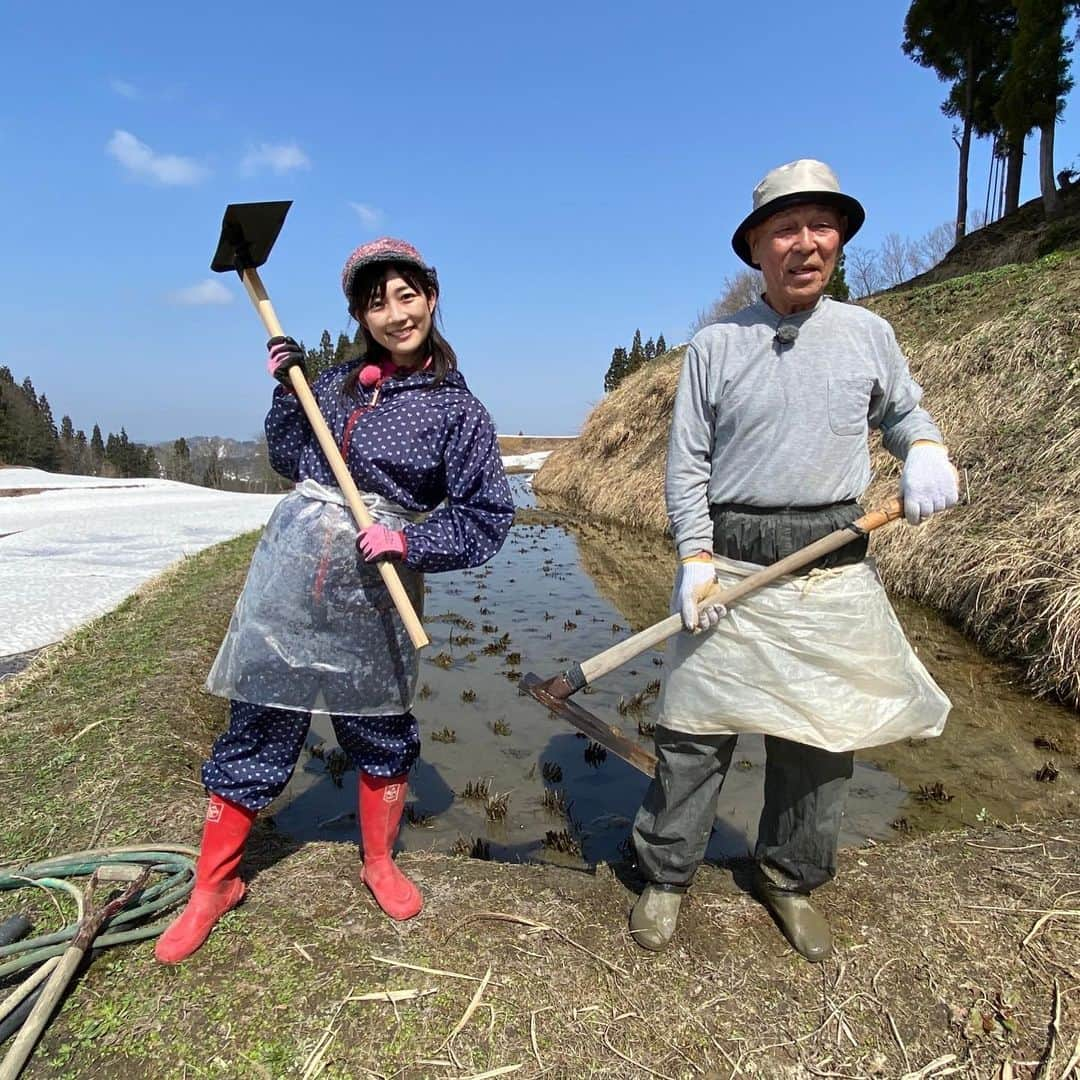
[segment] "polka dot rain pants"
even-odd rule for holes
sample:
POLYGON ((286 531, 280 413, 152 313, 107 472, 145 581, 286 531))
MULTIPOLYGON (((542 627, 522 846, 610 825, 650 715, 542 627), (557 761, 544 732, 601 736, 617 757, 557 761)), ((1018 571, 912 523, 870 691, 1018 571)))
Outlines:
MULTIPOLYGON (((283 791, 291 777, 310 726, 311 713, 234 701, 230 701, 230 723, 227 731, 217 739, 202 769, 202 780, 208 791, 254 811, 261 810, 283 791)), ((410 711, 399 715, 375 716, 331 715, 336 740, 358 771, 381 777, 393 777, 407 773, 419 755, 420 739, 417 721, 410 711)))

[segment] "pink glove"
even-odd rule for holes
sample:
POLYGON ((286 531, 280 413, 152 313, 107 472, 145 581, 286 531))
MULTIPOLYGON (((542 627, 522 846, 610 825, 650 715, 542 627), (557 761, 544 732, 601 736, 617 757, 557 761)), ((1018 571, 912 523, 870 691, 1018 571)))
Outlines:
POLYGON ((399 561, 405 558, 407 550, 407 540, 404 532, 390 529, 380 523, 374 523, 360 530, 356 543, 359 552, 367 562, 383 558, 393 561, 399 561))
POLYGON ((267 344, 268 351, 267 368, 269 374, 288 389, 292 389, 289 373, 292 367, 298 367, 306 375, 303 350, 295 340, 290 337, 277 336, 270 339, 267 344))
POLYGON ((958 501, 958 479, 956 469, 950 464, 947 448, 939 443, 917 443, 911 447, 905 461, 901 477, 901 493, 906 519, 910 525, 919 525, 934 514, 956 505, 958 501))

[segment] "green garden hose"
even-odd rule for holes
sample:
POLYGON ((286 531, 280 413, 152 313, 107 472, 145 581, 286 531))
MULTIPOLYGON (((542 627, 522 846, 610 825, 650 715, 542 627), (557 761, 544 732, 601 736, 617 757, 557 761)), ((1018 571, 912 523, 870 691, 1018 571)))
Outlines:
POLYGON ((77 947, 95 950, 158 936, 172 919, 155 920, 190 895, 194 880, 195 850, 174 844, 142 847, 120 847, 78 852, 0 872, 0 892, 31 888, 62 892, 74 898, 77 918, 61 930, 0 946, 0 984, 19 973, 30 972, 0 1003, 0 1023, 17 1011, 33 1008, 12 1049, 0 1064, 0 1080, 18 1076, 51 1014, 37 998, 57 999, 64 988, 53 984, 61 977, 65 983, 74 974, 73 955, 77 947), (161 877, 153 885, 127 889, 131 895, 124 905, 105 919, 86 945, 77 937, 92 916, 85 893, 66 878, 93 876, 87 892, 91 893, 100 873, 112 880, 138 876, 141 872, 161 877))

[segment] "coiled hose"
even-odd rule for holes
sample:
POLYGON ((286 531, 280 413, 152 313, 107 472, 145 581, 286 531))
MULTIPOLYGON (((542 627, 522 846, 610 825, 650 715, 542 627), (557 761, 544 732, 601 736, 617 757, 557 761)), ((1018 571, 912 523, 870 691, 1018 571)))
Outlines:
POLYGON ((29 1058, 79 960, 78 949, 99 949, 158 936, 169 924, 172 918, 149 922, 184 900, 193 888, 195 850, 177 844, 107 848, 72 853, 0 873, 0 892, 36 887, 66 893, 76 903, 76 919, 61 930, 0 946, 0 984, 23 972, 30 972, 0 1003, 0 1044, 22 1027, 13 1045, 0 1066, 0 1080, 16 1077, 29 1058), (130 880, 152 874, 164 876, 148 887, 129 887, 124 904, 106 917, 87 939, 87 925, 93 915, 88 903, 100 872, 107 872, 109 880, 130 880), (65 879, 93 875, 86 892, 65 879))

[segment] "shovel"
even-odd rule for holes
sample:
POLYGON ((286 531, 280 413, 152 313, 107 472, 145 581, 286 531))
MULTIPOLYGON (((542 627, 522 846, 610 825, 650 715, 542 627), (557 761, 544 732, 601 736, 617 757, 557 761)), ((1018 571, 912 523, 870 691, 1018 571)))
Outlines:
MULTIPOLYGON (((576 728, 645 774, 652 777, 657 758, 624 735, 619 728, 605 723, 576 703, 569 700, 570 696, 599 678, 677 633, 682 627, 681 615, 676 613, 587 660, 575 664, 562 673, 546 680, 530 673, 521 678, 519 687, 576 728)), ((894 498, 845 527, 835 531, 726 589, 714 586, 699 604, 699 608, 719 604, 727 607, 762 587, 815 561, 825 555, 901 516, 904 508, 899 498, 894 498)))
MULTIPOLYGON (((220 239, 210 268, 216 273, 236 270, 270 337, 283 336, 283 331, 256 268, 266 261, 280 231, 291 201, 230 204, 224 214, 220 239)), ((373 520, 348 470, 302 371, 296 365, 289 370, 290 383, 318 440, 323 453, 358 525, 362 528, 372 524, 373 520)), ((393 565, 381 560, 376 566, 415 648, 419 649, 429 644, 429 640, 393 565)))

